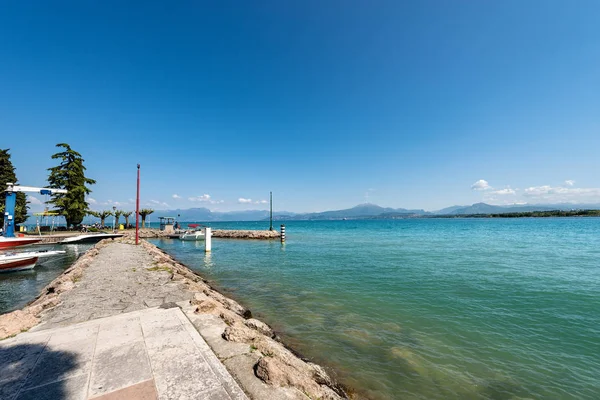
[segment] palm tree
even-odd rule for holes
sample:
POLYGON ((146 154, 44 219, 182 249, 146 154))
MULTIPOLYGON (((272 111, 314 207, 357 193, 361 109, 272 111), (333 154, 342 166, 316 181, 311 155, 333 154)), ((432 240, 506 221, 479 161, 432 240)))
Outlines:
POLYGON ((125 227, 127 228, 129 225, 129 218, 132 214, 133 213, 132 211, 124 212, 123 210, 122 215, 124 216, 125 220, 125 227))
POLYGON ((100 212, 99 211, 97 216, 100 218, 101 222, 101 227, 104 228, 105 224, 105 219, 110 216, 113 215, 113 211, 108 210, 104 210, 100 212))
POLYGON ((100 216, 99 212, 91 210, 88 209, 86 212, 87 215, 97 218, 100 218, 100 216))
POLYGON ((119 229, 119 219, 124 213, 124 211, 122 210, 116 210, 114 211, 115 221, 115 225, 114 229, 119 229))
POLYGON ((152 209, 143 209, 139 210, 139 215, 141 216, 142 220, 142 228, 145 228, 145 221, 146 217, 154 212, 154 210, 152 209))

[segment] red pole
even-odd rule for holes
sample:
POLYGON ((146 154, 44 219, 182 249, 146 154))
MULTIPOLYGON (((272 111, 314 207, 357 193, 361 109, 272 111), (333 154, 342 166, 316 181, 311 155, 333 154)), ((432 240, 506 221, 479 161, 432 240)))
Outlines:
POLYGON ((140 164, 137 164, 137 187, 136 208, 136 245, 140 244, 139 243, 139 209, 140 189, 140 164))

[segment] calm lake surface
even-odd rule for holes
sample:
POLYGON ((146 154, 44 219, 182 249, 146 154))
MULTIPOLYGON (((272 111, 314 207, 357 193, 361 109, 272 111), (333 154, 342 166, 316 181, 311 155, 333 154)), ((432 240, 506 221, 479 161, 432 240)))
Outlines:
MULTIPOLYGON (((305 356, 338 371, 340 380, 364 396, 375 399, 600 399, 600 218, 546 218, 542 219, 422 219, 410 220, 286 222, 288 243, 213 239, 213 253, 205 257, 202 244, 175 240, 157 240, 153 242, 212 281, 278 330, 285 341, 305 356)), ((263 223, 210 223, 212 227, 265 229, 263 223)))
POLYGON ((70 266, 75 260, 92 246, 88 244, 80 244, 76 245, 47 245, 27 246, 14 249, 10 251, 18 252, 44 250, 65 250, 66 254, 40 259, 34 269, 30 270, 4 273, 0 273, 0 314, 20 309, 39 294, 43 288, 70 266))

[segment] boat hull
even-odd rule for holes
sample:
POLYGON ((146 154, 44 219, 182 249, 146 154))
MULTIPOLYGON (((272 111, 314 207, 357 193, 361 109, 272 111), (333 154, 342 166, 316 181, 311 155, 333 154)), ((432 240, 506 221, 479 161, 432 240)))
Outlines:
POLYGON ((104 239, 112 239, 119 238, 124 236, 124 234, 91 234, 87 235, 81 235, 67 238, 61 241, 60 244, 67 244, 88 243, 93 243, 98 242, 104 239))
POLYGON ((180 240, 185 241, 201 241, 205 240, 205 236, 203 234, 201 235, 189 234, 185 234, 180 236, 180 240))
POLYGON ((20 238, 22 237, 14 238, 10 238, 0 237, 0 249, 5 249, 32 244, 42 241, 38 238, 20 238))
POLYGON ((0 272, 10 272, 26 270, 34 268, 38 260, 38 257, 30 257, 14 260, 4 261, 0 261, 0 272))

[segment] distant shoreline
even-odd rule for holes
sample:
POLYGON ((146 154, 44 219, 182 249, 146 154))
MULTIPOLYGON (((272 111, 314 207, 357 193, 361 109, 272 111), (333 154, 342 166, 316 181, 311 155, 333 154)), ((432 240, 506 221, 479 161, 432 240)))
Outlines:
POLYGON ((296 221, 332 221, 355 220, 385 220, 408 219, 437 219, 441 218, 445 219, 464 218, 538 218, 561 217, 600 217, 600 210, 578 210, 570 211, 555 210, 551 211, 540 211, 505 213, 477 214, 454 214, 432 215, 408 214, 403 214, 371 216, 364 216, 328 219, 278 219, 277 222, 296 221))

